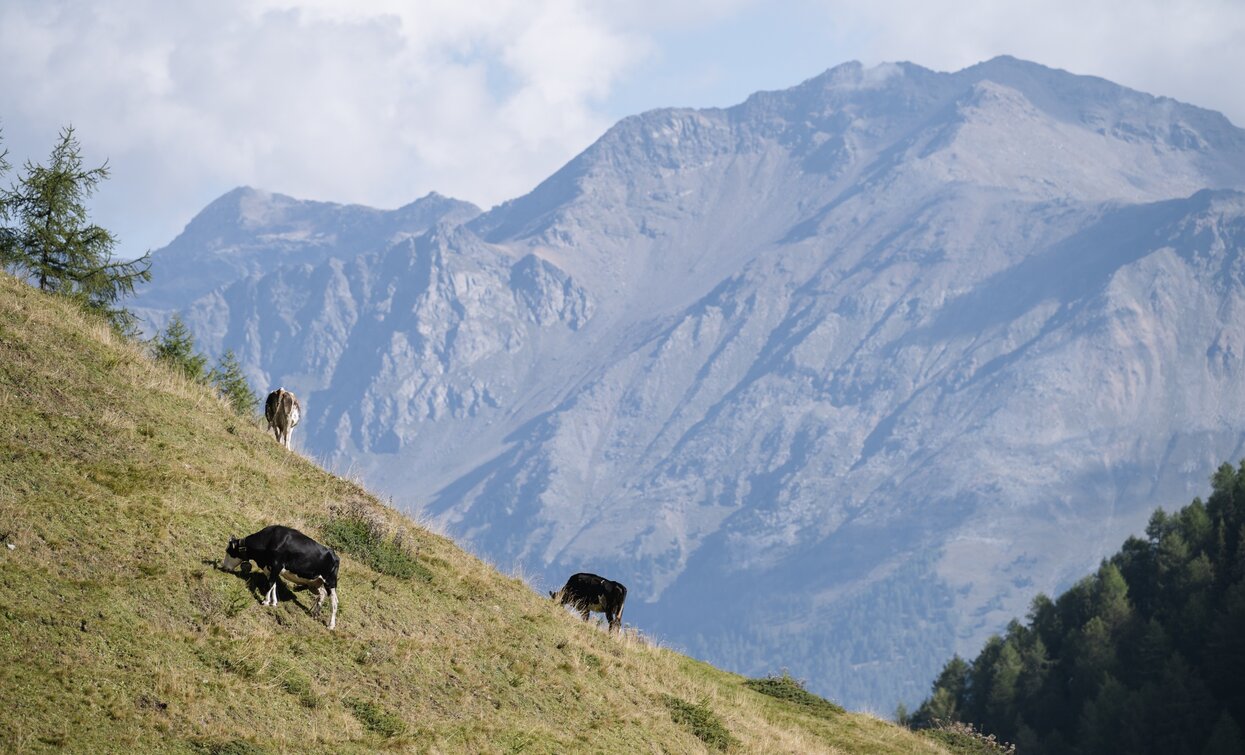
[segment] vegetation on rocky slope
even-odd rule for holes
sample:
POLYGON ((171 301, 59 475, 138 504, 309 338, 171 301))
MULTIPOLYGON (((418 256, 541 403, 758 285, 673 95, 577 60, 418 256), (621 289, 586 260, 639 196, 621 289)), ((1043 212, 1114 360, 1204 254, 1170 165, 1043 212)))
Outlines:
POLYGON ((992 637, 974 660, 949 660, 911 723, 920 726, 941 718, 972 722, 986 732, 1015 743, 1023 753, 1238 753, 1245 750, 1245 695, 1241 694, 1245 673, 1245 462, 1237 468, 1225 463, 1212 477, 1212 493, 1206 501, 1197 499, 1172 515, 1158 509, 1151 518, 1144 538, 1131 537, 1100 568, 1054 600, 1039 594, 1024 625, 1014 620, 1003 635, 992 637))
POLYGON ((506 576, 382 504, 354 482, 333 476, 279 444, 202 385, 177 375, 64 299, 51 298, 7 276, 0 276, 0 664, 0 744, 12 751, 247 753, 304 751, 637 752, 944 752, 942 745, 878 719, 751 689, 744 680, 659 646, 631 629, 615 637, 553 605, 520 579, 506 576), (273 523, 289 524, 339 548, 343 555, 337 632, 308 612, 315 600, 307 592, 284 593, 277 608, 260 607, 253 578, 215 568, 227 539, 273 523))

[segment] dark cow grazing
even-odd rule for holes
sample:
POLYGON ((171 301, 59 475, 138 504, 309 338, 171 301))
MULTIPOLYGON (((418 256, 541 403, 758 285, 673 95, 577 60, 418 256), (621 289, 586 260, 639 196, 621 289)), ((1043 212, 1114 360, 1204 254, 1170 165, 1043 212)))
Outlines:
POLYGON ((565 585, 558 591, 550 591, 549 596, 563 605, 569 604, 579 610, 584 620, 588 620, 590 611, 603 612, 606 617, 610 631, 620 629, 627 589, 623 584, 588 573, 577 573, 569 578, 565 585))
POLYGON ((221 562, 221 568, 234 571, 245 561, 253 561, 269 574, 269 583, 263 605, 277 606, 277 588, 280 576, 292 582, 317 589, 319 599, 313 612, 318 616, 326 596, 331 597, 331 612, 328 628, 334 630, 338 604, 337 591, 339 560, 335 552, 293 528, 279 525, 272 525, 242 539, 231 538, 226 549, 226 556, 221 562))
POLYGON ((265 404, 265 417, 268 423, 268 428, 273 431, 278 442, 288 449, 290 448, 292 430, 299 423, 301 416, 301 406, 293 393, 282 388, 278 388, 267 396, 265 404))

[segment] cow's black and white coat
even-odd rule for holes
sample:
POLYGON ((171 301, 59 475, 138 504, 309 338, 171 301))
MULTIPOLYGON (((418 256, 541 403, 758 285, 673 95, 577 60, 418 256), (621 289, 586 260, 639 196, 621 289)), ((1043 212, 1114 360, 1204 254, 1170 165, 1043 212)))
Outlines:
POLYGON ((590 611, 604 612, 610 631, 621 629, 622 616, 627 590, 623 584, 589 573, 577 573, 569 578, 561 590, 549 592, 549 596, 563 605, 571 605, 579 610, 584 620, 588 620, 590 611))
POLYGON ((268 395, 265 402, 265 416, 269 429, 273 431, 278 442, 288 449, 290 448, 293 428, 298 424, 301 418, 301 406, 293 393, 282 388, 278 388, 268 395))
POLYGON ((331 614, 327 628, 334 629, 338 604, 337 591, 339 559, 335 552, 295 529, 280 525, 272 525, 242 539, 231 538, 226 549, 226 557, 220 562, 223 569, 234 571, 245 561, 252 561, 269 574, 269 582, 263 605, 277 606, 277 587, 281 576, 292 582, 317 589, 319 599, 313 612, 318 614, 327 595, 331 601, 331 614))

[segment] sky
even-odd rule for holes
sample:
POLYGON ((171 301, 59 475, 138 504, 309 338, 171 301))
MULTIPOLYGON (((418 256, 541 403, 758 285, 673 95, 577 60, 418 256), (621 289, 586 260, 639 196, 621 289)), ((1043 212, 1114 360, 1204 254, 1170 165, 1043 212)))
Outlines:
POLYGON ((526 193, 626 115, 668 106, 727 107, 760 90, 786 89, 850 59, 869 65, 905 60, 936 70, 952 72, 1003 53, 1213 109, 1245 126, 1245 3, 1240 0, 853 0, 471 0, 5 0, 0 5, 0 135, 16 168, 0 184, 10 184, 24 160, 44 161, 63 126, 73 124, 89 168, 107 161, 112 174, 91 199, 91 218, 119 236, 118 256, 133 257, 169 243, 200 209, 241 184, 302 198, 394 208, 434 191, 488 207, 526 193))

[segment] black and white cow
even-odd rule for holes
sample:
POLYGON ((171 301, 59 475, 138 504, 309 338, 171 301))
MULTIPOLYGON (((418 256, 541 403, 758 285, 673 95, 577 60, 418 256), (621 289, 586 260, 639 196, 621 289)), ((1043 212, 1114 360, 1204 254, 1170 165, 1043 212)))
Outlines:
POLYGON ((301 419, 301 406, 293 393, 279 387, 268 395, 265 402, 265 417, 268 423, 268 428, 273 431, 278 442, 288 449, 290 448, 292 431, 301 419))
POLYGON ((549 592, 549 596, 563 605, 571 605, 579 610, 584 620, 588 620, 590 611, 603 612, 607 619, 610 631, 621 629, 622 615, 627 589, 623 584, 589 573, 577 573, 569 578, 561 590, 549 592))
POLYGON ((337 591, 339 559, 336 553, 295 529, 280 525, 272 525, 242 539, 231 538, 226 549, 226 556, 221 562, 221 568, 234 571, 245 561, 253 561, 269 575, 269 583, 263 605, 277 606, 277 588, 280 576, 294 583, 316 588, 319 599, 313 613, 318 615, 327 594, 331 599, 331 612, 328 628, 334 630, 338 604, 337 591))

